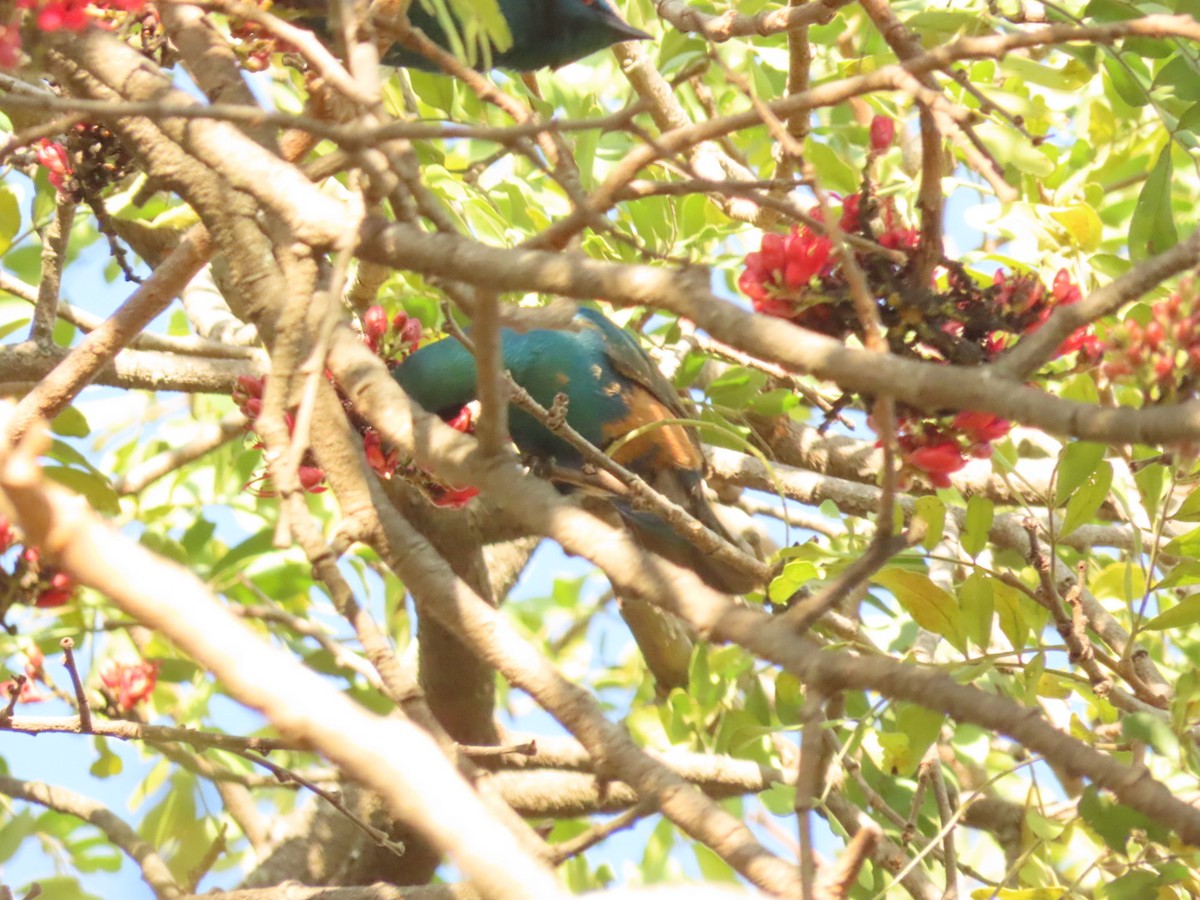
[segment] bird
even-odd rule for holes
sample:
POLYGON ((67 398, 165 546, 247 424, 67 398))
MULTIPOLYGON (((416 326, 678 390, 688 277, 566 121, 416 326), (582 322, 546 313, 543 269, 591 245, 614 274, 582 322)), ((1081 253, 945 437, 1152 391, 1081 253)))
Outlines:
MULTIPOLYGON (((609 0, 497 0, 500 11, 507 23, 512 43, 505 49, 492 48, 490 67, 516 72, 528 72, 547 67, 558 68, 621 41, 650 40, 652 36, 624 21, 609 0)), ((420 0, 413 0, 408 9, 409 23, 442 48, 454 53, 451 40, 435 15, 426 10, 420 0)), ((435 63, 421 54, 396 43, 384 55, 381 62, 386 65, 435 72, 441 71, 435 63)), ((300 22, 320 34, 329 35, 327 20, 316 13, 301 17, 300 22)), ((474 67, 480 68, 484 59, 475 59, 474 67)))
MULTIPOLYGON (((586 440, 603 451, 639 429, 645 429, 617 446, 611 457, 686 510, 716 534, 737 545, 715 515, 704 495, 704 457, 694 432, 679 421, 688 418, 677 392, 631 335, 596 310, 579 306, 564 327, 502 328, 500 342, 504 367, 519 386, 544 408, 551 409, 558 393, 566 397, 565 421, 586 440)), ((459 340, 448 338, 421 347, 392 370, 393 378, 420 406, 449 420, 476 398, 476 358, 459 340)), ((729 593, 744 593, 756 586, 751 578, 701 551, 650 510, 636 506, 628 495, 612 492, 606 498, 643 547, 693 571, 714 588, 729 593)), ((599 491, 585 472, 585 460, 579 450, 530 414, 510 404, 509 427, 511 438, 526 459, 534 460, 564 492, 576 491, 586 484, 599 491)))

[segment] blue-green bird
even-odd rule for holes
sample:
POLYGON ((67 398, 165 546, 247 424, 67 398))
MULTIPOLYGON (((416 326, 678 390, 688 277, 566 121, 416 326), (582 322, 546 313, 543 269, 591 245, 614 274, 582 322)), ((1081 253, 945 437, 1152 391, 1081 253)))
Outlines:
MULTIPOLYGON (((493 49, 490 55, 491 67, 523 73, 547 67, 556 68, 623 41, 651 39, 650 35, 630 25, 622 19, 609 0, 498 0, 498 6, 508 25, 512 43, 504 50, 493 49)), ((452 42, 436 17, 426 10, 419 0, 413 0, 408 10, 409 22, 442 48, 453 53, 452 42)), ((296 21, 325 36, 329 34, 323 0, 282 0, 280 5, 302 13, 296 21)), ((439 72, 438 66, 424 56, 396 43, 384 56, 382 62, 387 65, 439 72)), ((482 60, 476 60, 476 67, 482 66, 482 60)))
MULTIPOLYGON (((566 423, 602 451, 639 429, 646 430, 617 447, 612 457, 679 505, 720 536, 730 539, 703 495, 703 455, 695 435, 686 427, 670 421, 688 417, 675 390, 630 335, 593 309, 578 308, 565 328, 502 329, 501 340, 503 364, 515 381, 548 410, 559 393, 567 396, 566 423)), ((394 378, 423 408, 449 418, 476 397, 476 367, 473 355, 457 340, 446 339, 419 349, 393 370, 394 378)), ((745 575, 712 560, 651 512, 634 508, 628 498, 613 495, 611 502, 644 547, 692 570, 717 589, 741 594, 755 586, 745 575)), ((509 406, 509 428, 512 439, 522 453, 545 463, 551 478, 567 491, 587 481, 582 475, 583 459, 576 449, 523 410, 509 406)))
MULTIPOLYGON (((493 67, 514 71, 530 71, 546 67, 556 68, 622 41, 650 39, 650 35, 626 23, 607 0, 498 0, 498 6, 508 25, 512 40, 511 46, 502 51, 493 50, 490 61, 493 67)), ((409 21, 435 43, 449 51, 451 42, 438 20, 424 8, 419 0, 414 0, 408 11, 409 21)), ((397 44, 385 55, 383 62, 389 65, 439 71, 429 59, 397 44)))

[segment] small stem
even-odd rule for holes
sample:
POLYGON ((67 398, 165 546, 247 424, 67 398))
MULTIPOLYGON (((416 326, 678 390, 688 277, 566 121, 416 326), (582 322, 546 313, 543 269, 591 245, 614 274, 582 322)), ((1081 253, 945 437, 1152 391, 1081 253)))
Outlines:
POLYGON ((92 722, 90 708, 82 681, 79 675, 73 652, 75 645, 74 640, 69 636, 61 639, 60 644, 64 652, 64 664, 70 676, 77 702, 80 722, 80 728, 83 733, 92 733, 92 722))
POLYGON ((40 346, 48 346, 52 342, 55 323, 57 319, 62 275, 72 225, 75 213, 75 202, 65 199, 60 193, 54 218, 43 234, 42 266, 37 298, 30 331, 30 339, 40 346))

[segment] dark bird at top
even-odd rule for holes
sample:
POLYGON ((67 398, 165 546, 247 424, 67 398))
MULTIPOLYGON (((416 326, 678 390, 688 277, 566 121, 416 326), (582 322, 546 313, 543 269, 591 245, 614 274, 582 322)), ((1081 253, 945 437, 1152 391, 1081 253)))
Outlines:
MULTIPOLYGON (((503 364, 516 382, 547 410, 560 392, 567 397, 566 423, 602 451, 636 431, 640 433, 617 447, 611 456, 726 540, 732 540, 703 496, 703 455, 693 431, 677 422, 688 417, 677 392, 642 350, 633 337, 595 310, 579 307, 564 328, 502 329, 501 338, 503 364)), ((397 383, 424 408, 449 419, 477 397, 475 357, 457 340, 450 338, 425 346, 406 359, 392 372, 397 383)), ((716 589, 742 594, 754 585, 745 575, 712 559, 651 512, 637 507, 629 498, 613 494, 607 497, 643 547, 692 570, 716 589)), ((520 452, 542 463, 548 475, 566 492, 586 483, 584 460, 578 450, 535 418, 515 406, 509 406, 509 431, 520 452)))
MULTIPOLYGON (((621 41, 650 39, 650 35, 626 23, 607 0, 497 0, 510 31, 513 45, 502 51, 492 49, 491 62, 492 67, 514 71, 530 71, 546 67, 555 68, 577 60, 621 41)), ((452 43, 436 18, 425 9, 419 0, 413 0, 408 11, 409 21, 435 43, 448 51, 452 43)), ((384 57, 383 62, 388 65, 438 71, 437 66, 420 54, 396 44, 384 57)))

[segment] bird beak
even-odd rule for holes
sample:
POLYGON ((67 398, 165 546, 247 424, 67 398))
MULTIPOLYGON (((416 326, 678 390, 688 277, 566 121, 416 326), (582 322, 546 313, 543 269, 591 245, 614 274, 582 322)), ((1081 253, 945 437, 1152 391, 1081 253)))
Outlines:
POLYGON ((637 40, 652 40, 651 35, 625 22, 614 16, 612 24, 615 32, 621 34, 624 41, 637 40))
POLYGON ((594 2, 594 0, 583 0, 589 6, 594 5, 596 9, 602 13, 607 21, 608 27, 615 33, 621 35, 620 40, 624 41, 635 40, 652 40, 651 35, 625 22, 612 6, 605 2, 594 2))

